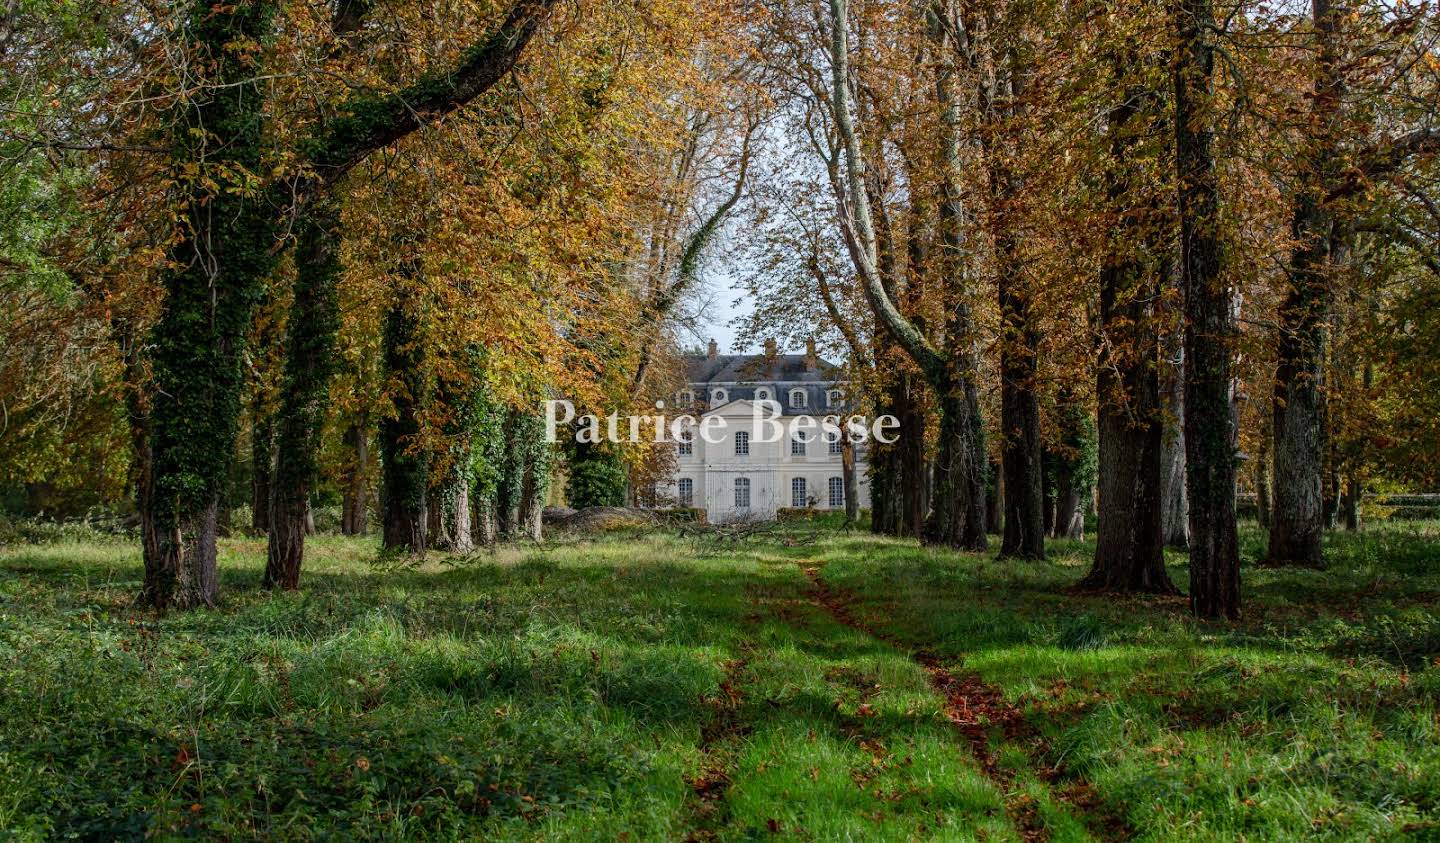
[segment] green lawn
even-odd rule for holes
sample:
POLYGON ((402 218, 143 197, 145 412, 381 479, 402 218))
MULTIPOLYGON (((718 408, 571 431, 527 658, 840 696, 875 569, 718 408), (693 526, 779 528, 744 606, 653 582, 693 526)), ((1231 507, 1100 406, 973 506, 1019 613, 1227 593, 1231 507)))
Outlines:
MULTIPOLYGON (((1181 599, 1122 599, 1066 593, 1088 565, 1088 545, 1055 543, 1050 563, 1012 563, 827 529, 813 545, 766 541, 714 553, 669 535, 620 536, 398 570, 378 566, 373 541, 313 539, 303 593, 268 596, 257 591, 264 542, 236 539, 223 545, 224 608, 158 619, 130 608, 141 571, 134 545, 93 539, 0 548, 0 837, 118 839, 148 837, 721 840, 771 838, 804 840, 1235 839, 1440 839, 1440 532, 1432 525, 1331 538, 1329 572, 1245 570, 1248 610, 1239 625, 1192 622, 1181 599)), ((1258 556, 1260 536, 1246 535, 1246 556, 1258 556)), ((1184 586, 1183 556, 1171 573, 1184 586)))

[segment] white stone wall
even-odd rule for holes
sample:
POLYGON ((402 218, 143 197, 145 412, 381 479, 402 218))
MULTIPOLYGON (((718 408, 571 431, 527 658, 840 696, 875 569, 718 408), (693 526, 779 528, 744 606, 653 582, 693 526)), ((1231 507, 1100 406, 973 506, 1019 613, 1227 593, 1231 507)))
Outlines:
MULTIPOLYGON (((695 429, 692 455, 677 455, 677 472, 665 493, 675 497, 681 477, 693 481, 694 505, 705 508, 711 521, 719 523, 750 519, 763 520, 774 518, 777 509, 792 506, 792 480, 802 477, 806 482, 806 495, 817 509, 830 509, 829 478, 843 478, 842 456, 830 453, 829 444, 820 437, 818 429, 812 425, 805 455, 792 455, 790 443, 796 428, 797 415, 774 419, 785 429, 778 442, 762 442, 754 425, 751 401, 735 401, 700 417, 720 416, 726 422, 723 429, 713 428, 715 443, 706 443, 695 429), (750 479, 750 508, 742 510, 735 507, 735 480, 742 477, 750 479), (735 455, 736 433, 750 433, 749 455, 735 455)), ((861 508, 870 506, 863 445, 857 449, 857 495, 861 508)))

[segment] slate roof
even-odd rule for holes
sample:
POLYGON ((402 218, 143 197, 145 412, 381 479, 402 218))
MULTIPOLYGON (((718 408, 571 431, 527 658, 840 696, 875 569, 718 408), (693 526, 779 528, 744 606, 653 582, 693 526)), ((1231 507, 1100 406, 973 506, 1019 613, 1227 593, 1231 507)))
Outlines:
POLYGON ((687 358, 687 380, 692 384, 729 383, 761 384, 766 383, 805 383, 828 384, 836 382, 842 377, 842 369, 822 359, 818 359, 814 371, 807 368, 805 354, 780 354, 772 358, 765 355, 718 355, 713 358, 703 355, 692 355, 687 358))

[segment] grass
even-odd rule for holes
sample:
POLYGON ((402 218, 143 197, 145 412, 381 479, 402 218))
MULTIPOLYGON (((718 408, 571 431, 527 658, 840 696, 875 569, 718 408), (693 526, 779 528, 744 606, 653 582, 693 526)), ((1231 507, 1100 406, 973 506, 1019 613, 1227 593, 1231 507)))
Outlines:
MULTIPOLYGON (((1103 598, 1067 592, 1089 564, 1086 543, 1053 543, 1049 563, 1011 563, 826 528, 819 542, 797 547, 776 541, 705 553, 674 536, 629 534, 397 570, 377 565, 373 542, 325 537, 311 541, 304 592, 271 596, 258 592, 264 542, 238 539, 223 544, 224 607, 158 618, 131 608, 141 569, 134 544, 81 536, 0 550, 0 838, 462 839, 797 840, 1239 839, 1440 839, 1440 534, 1432 524, 1331 537, 1327 572, 1246 568, 1247 614, 1236 625, 1193 622, 1179 599, 1103 598)), ((1258 556, 1260 536, 1245 535, 1247 558, 1258 556)), ((1173 558, 1172 576, 1184 586, 1183 557, 1173 558)))

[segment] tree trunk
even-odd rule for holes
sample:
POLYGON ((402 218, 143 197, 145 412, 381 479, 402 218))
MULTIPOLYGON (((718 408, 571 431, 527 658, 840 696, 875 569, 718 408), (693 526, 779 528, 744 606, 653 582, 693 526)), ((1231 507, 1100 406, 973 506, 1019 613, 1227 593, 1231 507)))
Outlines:
POLYGON ((232 50, 233 43, 265 44, 270 38, 276 3, 255 2, 225 6, 193 5, 185 30, 197 49, 191 66, 209 71, 195 98, 179 98, 171 123, 175 126, 173 159, 200 167, 197 176, 179 180, 182 197, 180 236, 167 252, 164 306, 153 332, 150 444, 153 495, 141 499, 142 519, 153 526, 156 541, 147 543, 141 601, 160 609, 215 605, 219 598, 215 548, 217 510, 233 459, 243 383, 242 358, 254 302, 274 263, 275 211, 265 199, 235 185, 237 174, 257 173, 261 167, 264 98, 257 60, 265 51, 232 50))
POLYGON ((388 550, 402 550, 419 554, 427 549, 427 490, 430 471, 428 454, 419 446, 420 413, 428 397, 428 384, 419 328, 418 300, 402 290, 401 297, 387 313, 384 340, 385 369, 394 388, 392 399, 395 414, 382 420, 379 427, 379 444, 382 462, 383 547, 388 550))
POLYGON ((353 462, 347 467, 344 485, 342 508, 342 534, 349 536, 363 535, 367 532, 368 509, 368 494, 369 436, 366 427, 362 422, 349 426, 345 438, 352 451, 353 462))
POLYGON ((1266 564, 1323 568, 1325 563, 1321 541, 1326 522, 1322 475, 1326 441, 1324 384, 1326 327, 1330 306, 1331 248, 1335 224, 1325 198, 1336 178, 1338 136, 1335 124, 1344 87, 1336 35, 1341 16, 1328 0, 1311 0, 1315 42, 1309 136, 1299 156, 1291 229, 1293 244, 1286 276, 1289 288, 1281 306, 1273 406, 1274 442, 1274 497, 1266 564))
POLYGON ((1361 482, 1352 474, 1347 480, 1342 505, 1345 529, 1352 532, 1360 530, 1360 516, 1359 505, 1363 492, 1361 482))
POLYGON ((471 514, 469 485, 461 483, 453 495, 453 506, 451 520, 451 550, 456 553, 465 554, 473 552, 475 545, 471 514))
MULTIPOLYGON (((1002 310, 1009 325, 1006 332, 1018 331, 1024 336, 1023 347, 1017 348, 1011 345, 1022 341, 1018 336, 1008 339, 1002 352, 1002 424, 1004 431, 1004 452, 1002 464, 1005 475, 1004 530, 1000 556, 1034 560, 1045 559, 1044 490, 1041 457, 1042 448, 1038 402, 1035 391, 1038 333, 1026 327, 1028 305, 1017 304, 1019 298, 1012 293, 1001 292, 1002 310)), ((1002 280, 1002 291, 1008 285, 1002 280)))
MULTIPOLYGON (((1087 588, 1167 594, 1178 593, 1165 568, 1161 471, 1164 434, 1159 381, 1160 352, 1159 323, 1156 306, 1168 268, 1165 253, 1166 212, 1147 198, 1140 142, 1160 119, 1160 96, 1138 85, 1125 88, 1122 102, 1109 111, 1110 154, 1107 195, 1109 208, 1119 219, 1100 276, 1100 343, 1097 372, 1099 462, 1097 545, 1092 569, 1080 584, 1087 588)), ((1121 74, 1131 70, 1122 62, 1121 74)))
POLYGON ((906 397, 900 419, 899 440, 896 444, 900 447, 900 487, 901 515, 896 536, 922 538, 928 507, 924 474, 926 469, 925 448, 925 415, 917 400, 916 392, 921 388, 907 373, 901 380, 906 397))
POLYGON ((275 461, 274 434, 274 419, 265 408, 257 405, 252 425, 252 519, 251 528, 258 535, 267 535, 270 528, 270 500, 275 461))
POLYGON ((853 524, 858 520, 859 514, 858 485, 857 478, 855 444, 846 431, 841 433, 842 479, 844 499, 845 519, 847 524, 853 524))
POLYGON ((539 458, 526 461, 517 516, 516 530, 521 537, 537 542, 541 541, 543 536, 543 517, 544 498, 548 479, 545 475, 547 467, 539 458))
POLYGON ((1161 337, 1162 358, 1161 373, 1161 399, 1164 424, 1161 457, 1162 508, 1162 533, 1165 547, 1185 552, 1189 547, 1188 499, 1186 490, 1184 422, 1184 364, 1183 327, 1167 318, 1161 337))
POLYGON ((475 507, 475 537, 480 544, 486 547, 494 547, 498 537, 498 531, 496 507, 493 499, 481 499, 475 507))
POLYGON ((968 379, 942 392, 937 401, 940 412, 939 453, 934 465, 934 501, 925 528, 925 541, 965 550, 984 551, 988 544, 985 523, 984 445, 979 421, 978 398, 972 381, 968 379))
POLYGON ((1235 465, 1230 404, 1231 346, 1236 333, 1231 291, 1223 275, 1224 264, 1218 174, 1213 148, 1217 108, 1213 84, 1216 27, 1211 0, 1179 0, 1174 18, 1178 39, 1173 65, 1177 183, 1182 252, 1182 284, 1185 300, 1185 359, 1186 363, 1185 422, 1187 491, 1190 507, 1190 604, 1193 614, 1207 618, 1238 618, 1241 606, 1238 539, 1235 520, 1235 465))
POLYGON ((1257 520, 1260 527, 1268 529, 1271 524, 1271 495, 1270 458, 1272 446, 1272 435, 1270 425, 1267 423, 1262 425, 1261 438, 1254 469, 1255 473, 1254 481, 1256 496, 1257 520))
POLYGON ((1001 534, 1003 530, 1003 510, 1002 506, 1003 488, 1003 474, 997 462, 990 460, 987 467, 988 479, 985 491, 985 531, 990 534, 1001 534))
POLYGON ((319 474, 318 457, 329 397, 330 382, 337 363, 335 348, 339 324, 337 286, 341 270, 338 206, 324 198, 312 205, 301 224, 292 310, 287 325, 285 374, 276 421, 276 463, 271 488, 269 541, 263 587, 268 589, 297 590, 303 565, 305 536, 314 530, 309 502, 319 474))
POLYGON ((1055 515, 1053 534, 1055 538, 1074 539, 1084 539, 1083 491, 1074 484, 1072 474, 1066 470, 1061 472, 1057 488, 1055 515))
MULTIPOLYGON (((906 431, 902 425, 896 432, 896 441, 891 443, 874 442, 870 453, 871 491, 872 511, 871 530, 874 534, 897 536, 902 535, 903 509, 901 505, 902 475, 901 456, 904 448, 903 439, 906 431)), ((892 372, 893 383, 885 390, 879 414, 894 416, 898 421, 904 414, 908 399, 898 372, 892 372)))

